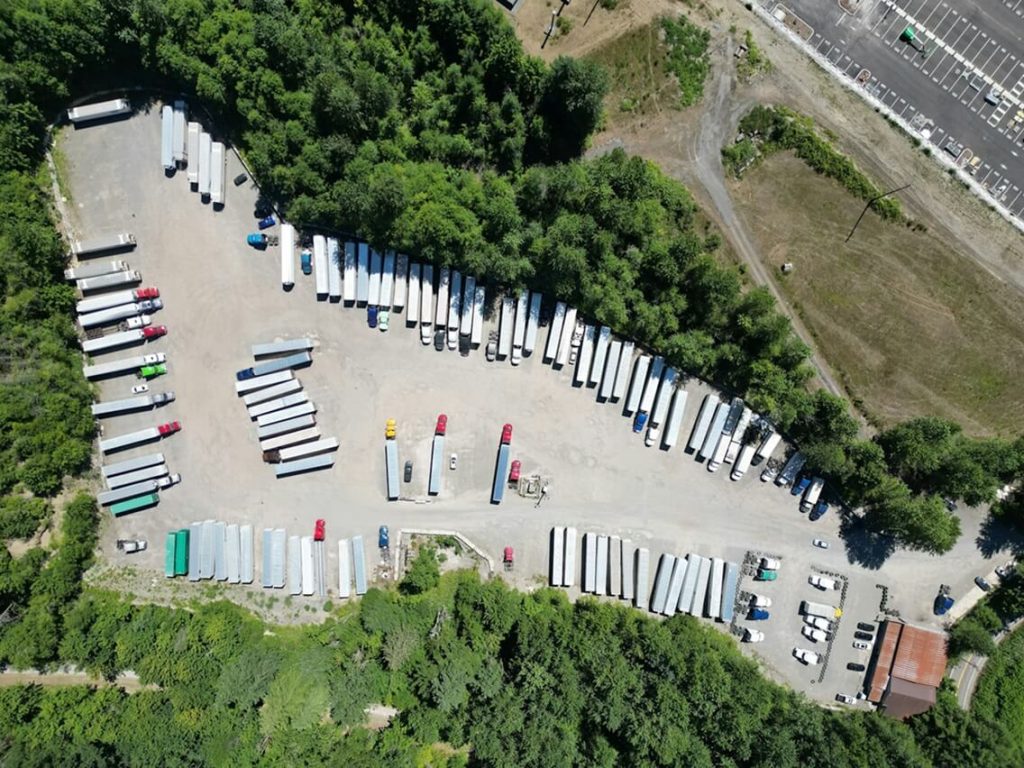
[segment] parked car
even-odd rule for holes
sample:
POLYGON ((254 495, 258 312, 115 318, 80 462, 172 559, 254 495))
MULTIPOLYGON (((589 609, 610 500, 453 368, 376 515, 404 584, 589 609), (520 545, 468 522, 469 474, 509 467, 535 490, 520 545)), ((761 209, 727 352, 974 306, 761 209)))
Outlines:
POLYGON ((870 648, 870 644, 862 640, 856 640, 852 642, 854 648, 860 650, 866 650, 870 648))
POLYGON ((812 541, 814 546, 820 548, 825 549, 829 549, 829 543, 823 539, 817 538, 812 541))
POLYGON ((762 568, 758 570, 757 574, 755 578, 760 581, 775 581, 778 577, 778 573, 773 570, 766 570, 762 568))
POLYGON ((791 489, 791 496, 802 496, 803 494, 810 485, 811 481, 811 477, 803 477, 798 482, 794 483, 791 489))
POLYGON ((381 310, 378 315, 378 322, 379 328, 382 332, 386 332, 389 328, 389 324, 390 312, 387 310, 381 310))
POLYGON ((413 462, 410 460, 405 462, 404 469, 404 480, 406 483, 411 482, 412 478, 413 468, 413 462))
POLYGON ((389 548, 389 533, 388 526, 384 525, 379 526, 378 543, 378 547, 381 549, 385 549, 389 548))
POLYGON ((497 341, 492 340, 487 343, 485 352, 487 361, 492 362, 496 359, 497 349, 497 341))
POLYGON ((806 624, 802 628, 802 633, 814 642, 825 642, 828 640, 828 636, 826 632, 806 624))
POLYGON ((159 489, 165 489, 170 487, 175 484, 179 483, 181 480, 181 475, 178 473, 172 473, 164 477, 155 479, 159 489))
POLYGON ((876 628, 875 625, 867 622, 857 622, 857 629, 867 632, 874 632, 876 628))
POLYGON ((1004 565, 997 567, 995 571, 1000 580, 1004 580, 1014 573, 1015 567, 1014 562, 1010 561, 1004 565))
POLYGON ((986 592, 991 590, 991 586, 983 576, 978 576, 974 578, 974 583, 981 589, 986 592))
POLYGON ((234 177, 233 182, 236 187, 241 185, 248 180, 248 175, 245 173, 241 173, 234 177))
POLYGON ((753 607, 770 607, 772 603, 771 599, 766 596, 755 594, 751 595, 750 605, 753 607))
POLYGON ((457 466, 457 458, 458 458, 456 453, 452 453, 450 457, 450 461, 449 465, 451 470, 456 470, 457 466))
POLYGON ((774 558, 762 557, 760 561, 760 567, 767 570, 777 570, 781 568, 781 561, 774 558))
POLYGON ((943 501, 948 511, 954 512, 958 509, 956 502, 952 498, 948 497, 944 497, 943 501))
POLYGON ((647 413, 641 411, 636 414, 633 426, 633 432, 638 433, 642 432, 647 421, 647 413))
POLYGON ((153 365, 149 365, 142 367, 139 371, 139 377, 146 379, 153 378, 160 375, 166 374, 167 370, 166 364, 161 363, 153 365))
POLYGON ((795 647, 793 651, 794 655, 798 660, 807 665, 817 665, 820 661, 820 657, 817 653, 807 649, 803 649, 795 647))
POLYGON ((816 521, 825 515, 829 510, 829 505, 823 501, 819 501, 815 506, 809 516, 810 521, 816 521))
POLYGON ((855 638, 869 642, 873 642, 874 638, 873 634, 857 630, 855 633, 855 638))
POLYGON ((831 622, 824 618, 805 615, 803 620, 806 624, 823 631, 830 632, 832 628, 831 622))
POLYGON ((945 615, 955 602, 950 593, 950 589, 949 585, 940 585, 939 592, 934 601, 934 611, 935 615, 945 615))
POLYGON ((368 327, 372 329, 377 327, 378 319, 378 307, 373 305, 367 306, 367 319, 368 327))
POLYGON ((753 621, 766 620, 770 618, 770 613, 766 610, 758 608, 752 608, 749 612, 748 619, 753 621))
POLYGON ((743 639, 744 642, 753 643, 764 641, 765 634, 761 631, 749 628, 745 628, 743 639))
POLYGON ((139 552, 146 550, 148 544, 147 540, 126 540, 118 539, 116 543, 117 549, 127 554, 139 552))
POLYGON ((851 671, 859 672, 863 672, 867 669, 864 664, 855 662, 851 662, 847 664, 847 669, 851 671))
POLYGON ((258 223, 258 229, 263 230, 271 227, 275 225, 276 221, 273 215, 269 215, 265 217, 260 219, 258 223))
POLYGON ((301 270, 304 275, 310 275, 312 272, 312 253, 308 250, 304 249, 301 253, 300 258, 301 270))
POLYGON ((769 460, 769 462, 761 472, 760 479, 763 482, 769 482, 774 480, 777 476, 779 471, 779 467, 773 460, 769 460))
POLYGON ((855 698, 846 694, 838 693, 836 695, 836 701, 849 705, 853 705, 857 702, 855 698))
POLYGON ((140 394, 148 392, 150 388, 148 383, 144 383, 142 384, 137 384, 131 388, 131 394, 140 394))
POLYGON ((443 330, 439 330, 435 332, 434 339, 434 346, 437 351, 443 351, 446 346, 446 332, 443 330))
POLYGON ((814 574, 814 575, 809 576, 809 583, 813 586, 822 590, 838 589, 838 585, 836 580, 831 578, 814 574))
POLYGON ((325 519, 318 519, 315 521, 314 536, 314 541, 324 541, 325 537, 325 519))

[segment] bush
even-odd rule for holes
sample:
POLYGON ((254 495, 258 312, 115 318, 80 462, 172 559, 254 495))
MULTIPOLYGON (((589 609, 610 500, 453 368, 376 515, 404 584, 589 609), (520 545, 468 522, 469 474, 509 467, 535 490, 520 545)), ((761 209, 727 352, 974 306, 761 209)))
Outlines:
POLYGON ((0 499, 0 539, 23 539, 31 537, 38 529, 41 523, 48 519, 51 513, 50 505, 43 499, 18 496, 7 496, 0 499))
POLYGON ((436 587, 440 578, 439 566, 435 549, 431 547, 421 547, 416 558, 399 585, 403 594, 414 595, 423 593, 436 587))

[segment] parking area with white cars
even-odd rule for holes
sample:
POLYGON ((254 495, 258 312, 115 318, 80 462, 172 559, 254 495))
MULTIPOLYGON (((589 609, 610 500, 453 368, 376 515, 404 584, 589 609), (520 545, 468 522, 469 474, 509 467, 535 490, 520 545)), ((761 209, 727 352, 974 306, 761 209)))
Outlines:
POLYGON ((972 175, 1018 219, 1024 214, 1024 31, 1018 3, 932 0, 845 0, 823 3, 812 0, 761 0, 764 9, 822 57, 905 120, 921 137, 972 175))
MULTIPOLYGON (((762 593, 773 601, 770 620, 748 622, 765 636, 763 642, 744 644, 775 676, 824 701, 856 690, 845 663, 868 656, 852 648, 855 621, 874 621, 886 586, 889 605, 909 621, 935 625, 931 602, 941 582, 961 595, 1000 553, 984 554, 976 547, 983 511, 961 509, 965 532, 954 550, 944 557, 843 546, 834 509, 812 522, 789 491, 759 480, 764 461, 732 480, 742 446, 731 464, 711 474, 688 448, 706 396, 715 395, 729 419, 734 399, 677 370, 670 381, 662 369, 641 431, 629 406, 629 380, 624 381, 618 399, 604 389, 605 375, 577 383, 583 353, 559 368, 546 355, 556 297, 544 297, 534 351, 511 365, 511 354, 487 353, 492 336, 498 346, 505 302, 490 285, 479 343, 462 355, 448 348, 447 332, 439 351, 405 309, 391 312, 388 331, 369 327, 367 309, 328 300, 317 300, 316 276, 295 272, 293 289, 282 291, 280 248, 253 250, 245 236, 255 230, 256 190, 248 186, 228 189, 228 204, 212 213, 201 208, 186 184, 168 183, 159 164, 160 120, 156 113, 61 135, 74 230, 86 234, 115 230, 128 221, 139 242, 131 260, 160 291, 166 304, 160 319, 175 331, 161 342, 172 367, 181 432, 159 446, 183 481, 146 511, 110 519, 101 546, 116 559, 115 539, 147 538, 152 546, 132 556, 140 567, 159 572, 164 564, 160 546, 168 533, 207 519, 252 527, 257 571, 265 528, 309 535, 317 519, 325 519, 328 540, 378 539, 378 527, 458 530, 498 561, 506 545, 515 548, 515 568, 507 577, 527 589, 549 568, 548 530, 561 524, 606 537, 619 536, 653 553, 695 554, 743 565, 752 550, 780 560, 778 580, 763 583, 741 576, 739 591, 762 593), (330 468, 279 479, 266 468, 257 434, 234 385, 239 368, 252 364, 252 343, 310 338, 312 365, 301 370, 302 390, 317 407, 317 425, 339 442, 330 468), (803 635, 798 603, 821 595, 806 579, 815 572, 844 579, 844 612, 823 677, 793 659, 793 648, 811 641, 803 635), (509 458, 520 463, 523 478, 543 478, 546 494, 507 489, 500 504, 491 504, 496 464, 504 424, 514 425, 509 458), (385 444, 387 420, 393 420, 399 465, 412 461, 409 482, 402 478, 397 501, 387 501, 385 444), (447 415, 444 455, 459 457, 441 473, 439 493, 429 493, 431 457, 440 413, 447 415), (644 444, 653 423, 664 425, 650 446, 644 444), (678 441, 667 450, 663 442, 675 423, 678 441)), ((332 598, 342 564, 334 544, 325 548, 327 596, 332 598)), ((630 341, 609 332, 603 355, 621 357, 630 341)), ((98 383, 102 401, 122 395, 115 379, 98 383)), ((148 426, 144 414, 120 416, 126 430, 148 426)), ((232 153, 225 160, 228 179, 242 171, 232 153)), ((602 334, 595 324, 589 372, 602 334)), ((235 589, 261 589, 262 575, 256 572, 253 585, 235 589)), ((630 347, 631 362, 647 354, 630 347)))

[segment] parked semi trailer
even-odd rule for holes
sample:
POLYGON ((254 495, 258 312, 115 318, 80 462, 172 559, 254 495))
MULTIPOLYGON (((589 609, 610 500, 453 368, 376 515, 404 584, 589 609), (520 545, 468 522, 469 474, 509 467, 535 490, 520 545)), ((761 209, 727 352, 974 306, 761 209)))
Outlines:
POLYGON ((714 416, 706 433, 705 438, 697 454, 698 459, 706 459, 710 457, 717 445, 729 413, 729 404, 724 402, 720 402, 715 409, 714 416))
POLYGON ((421 293, 420 282, 422 271, 422 265, 415 262, 409 265, 407 293, 406 326, 418 325, 420 321, 420 301, 421 293))
POLYGON ((308 351, 294 354, 260 363, 248 368, 236 372, 236 378, 239 382, 273 373, 311 364, 312 358, 308 351))
POLYGON ((137 470, 143 468, 164 463, 165 459, 163 453, 155 453, 106 465, 100 467, 101 473, 105 478, 137 470))
POLYGON ((399 477, 396 435, 394 420, 389 419, 386 426, 385 436, 386 494, 388 500, 397 500, 399 496, 399 477))
POLYGON ((285 408, 258 416, 256 422, 259 427, 263 427, 270 426, 277 423, 291 420, 297 417, 314 414, 317 409, 315 403, 309 402, 304 403, 285 408))
POLYGON ((458 341, 459 322, 461 314, 462 294, 462 275, 458 270, 452 270, 449 291, 450 300, 447 321, 447 344, 450 350, 457 349, 458 341))
POLYGON ((350 241, 344 243, 343 301, 347 304, 351 304, 355 302, 356 298, 357 266, 357 243, 350 241))
POLYGON ((625 412, 631 414, 635 413, 639 407, 646 382, 652 358, 648 355, 642 355, 637 358, 634 368, 632 378, 630 382, 628 394, 626 399, 625 412))
POLYGON ((129 270, 129 264, 123 260, 113 260, 86 264, 80 264, 72 268, 68 268, 64 272, 65 279, 69 281, 81 281, 99 277, 110 274, 129 270))
POLYGON ((80 259, 108 252, 133 249, 137 245, 135 237, 132 233, 113 233, 83 240, 71 240, 71 253, 80 259))
POLYGON ((152 493, 116 503, 110 506, 110 512, 115 516, 131 513, 154 505, 158 503, 159 498, 157 493, 152 493))
POLYGON ((173 171, 176 167, 173 155, 173 133, 174 121, 173 108, 169 105, 164 105, 161 110, 161 165, 165 172, 173 171))
POLYGON ((166 326, 152 326, 113 333, 85 340, 81 343, 83 351, 90 354, 142 341, 158 338, 166 333, 166 326))
POLYGON ((285 382, 290 381, 294 379, 294 372, 289 369, 272 373, 239 380, 235 384, 237 394, 241 395, 285 382))
POLYGON ((98 503, 103 506, 109 506, 116 503, 141 496, 156 493, 159 489, 159 483, 154 479, 150 479, 98 493, 96 496, 98 503))
POLYGON ((72 124, 78 125, 122 115, 130 114, 131 108, 129 103, 126 99, 120 98, 111 100, 78 106, 67 110, 67 117, 72 124))
POLYGON ((507 296, 502 299, 500 319, 498 349, 497 353, 499 357, 506 358, 511 354, 514 330, 516 301, 512 296, 507 296))
POLYGON ((110 416, 154 407, 172 402, 175 398, 174 392, 166 392, 123 399, 91 404, 92 416, 99 417, 110 416))
POLYGON ((554 360, 554 365, 560 368, 565 366, 568 360, 572 342, 572 337, 575 330, 577 314, 577 310, 572 307, 567 307, 562 325, 556 356, 554 360))
POLYGON ((523 353, 531 356, 536 346, 539 324, 542 299, 542 294, 538 292, 533 292, 530 297, 530 301, 523 344, 523 353))
POLYGON ((668 417, 667 424, 663 441, 664 448, 671 449, 677 443, 686 405, 688 394, 686 390, 680 388, 675 390, 671 406, 668 417))
POLYGON ((172 123, 172 158, 176 167, 181 168, 186 167, 188 161, 186 123, 186 103, 182 100, 176 100, 174 103, 172 123))
POLYGON ((482 343, 482 339, 484 319, 484 311, 486 300, 486 288, 482 285, 478 284, 475 288, 473 302, 473 314, 471 334, 471 343, 474 347, 478 347, 482 343))
POLYGON ((512 428, 512 424, 504 424, 499 446, 492 486, 491 504, 497 504, 502 501, 505 487, 507 483, 512 428))
POLYGON ((431 340, 434 309, 433 266, 425 263, 422 267, 420 311, 420 330, 421 342, 428 346, 431 340))
POLYGON ((589 385, 596 386, 601 383, 611 340, 611 329, 607 326, 601 326, 597 332, 596 343, 588 378, 589 385))
POLYGON ((76 288, 84 293, 100 290, 106 290, 112 288, 141 282, 141 273, 135 270, 124 270, 95 277, 76 280, 76 288))
POLYGON ((314 341, 306 337, 267 343, 252 344, 251 351, 254 358, 306 351, 311 350, 314 346, 314 341))
POLYGON ((267 414, 301 405, 308 402, 308 394, 302 391, 300 391, 278 398, 276 398, 257 404, 248 407, 248 413, 251 419, 256 419, 267 414))
POLYGON ((262 440, 277 436, 287 434, 302 429, 306 429, 315 426, 315 416, 312 414, 305 414, 300 416, 292 418, 279 422, 262 426, 257 426, 256 433, 258 439, 262 440))
POLYGON ((473 315, 476 291, 476 279, 472 276, 466 276, 465 281, 461 306, 461 315, 459 321, 459 333, 463 336, 472 336, 473 315))
POLYGON ((383 257, 381 279, 381 293, 379 303, 380 309, 390 310, 393 302, 395 272, 395 251, 389 250, 384 253, 383 257))
POLYGON ((99 364, 83 366, 83 373, 86 378, 93 379, 137 370, 148 365, 155 365, 166 362, 166 356, 163 352, 120 359, 99 364))
POLYGON ((126 448, 142 443, 168 436, 182 429, 179 421, 176 421, 105 439, 100 439, 99 445, 101 452, 106 453, 126 448))
POLYGON ((210 201, 215 206, 223 206, 225 202, 226 151, 224 143, 212 141, 210 149, 210 201))
POLYGON ((447 415, 441 414, 438 418, 432 443, 428 489, 428 495, 439 495, 441 486, 441 476, 445 460, 444 449, 447 421, 447 415))
POLYGON ((76 312, 80 315, 148 299, 153 299, 159 297, 159 289, 148 287, 118 291, 91 298, 79 300, 76 304, 76 312))
POLYGON ((563 302, 557 302, 555 308, 553 319, 549 326, 549 331, 544 353, 543 360, 547 361, 549 360, 553 361, 557 358, 559 344, 565 320, 566 310, 566 304, 563 302))
POLYGON ((609 400, 613 394, 622 348, 622 342, 618 340, 613 340, 609 345, 599 391, 599 398, 604 401, 609 400))
POLYGON ((186 138, 188 162, 187 179, 190 185, 197 185, 199 176, 199 152, 201 127, 198 122, 188 122, 187 127, 187 140, 186 138))
POLYGON ((375 249, 370 248, 369 275, 369 280, 367 304, 370 306, 379 306, 380 302, 380 292, 383 267, 383 263, 382 254, 375 249))
POLYGON ((668 414, 668 409, 675 391, 678 375, 674 368, 668 367, 664 374, 650 415, 648 431, 644 443, 649 447, 655 445, 659 440, 662 426, 668 414))
POLYGON ((819 617, 824 618, 831 621, 842 616, 842 610, 831 605, 810 601, 802 601, 800 605, 800 613, 806 616, 819 617))
POLYGON ((263 388, 250 393, 243 396, 242 400, 247 407, 294 393, 302 388, 301 382, 295 379, 291 379, 282 383, 263 388))
POLYGON ((511 365, 517 365, 520 363, 524 346, 526 333, 529 292, 525 290, 520 295, 516 307, 516 311, 513 332, 511 358, 511 365))
POLYGON ((263 451, 263 460, 268 463, 278 463, 292 461, 308 456, 324 453, 328 453, 338 449, 339 444, 336 438, 328 438, 310 442, 306 442, 278 449, 263 451))
POLYGON ((277 477, 281 477, 315 470, 328 468, 332 466, 335 460, 334 456, 328 453, 304 458, 292 461, 279 463, 275 465, 275 473, 277 477))
POLYGON ((209 197, 211 190, 211 164, 212 138, 210 134, 204 131, 200 133, 199 148, 197 190, 201 197, 205 199, 209 197))
POLYGON ((322 235, 314 235, 313 240, 313 254, 315 282, 315 291, 318 297, 326 297, 329 293, 329 266, 327 256, 327 243, 326 238, 322 235))
POLYGON ((596 330, 595 326, 589 324, 585 326, 577 360, 577 366, 574 378, 575 385, 586 386, 589 376, 589 372, 592 365, 596 330))
POLYGON ((320 439, 320 431, 318 427, 311 427, 303 429, 261 440, 260 447, 262 451, 270 451, 289 446, 320 439))
POLYGON ((126 487, 151 480, 156 481, 160 478, 170 474, 169 469, 166 464, 160 464, 140 469, 135 471, 114 476, 106 479, 107 484, 109 489, 114 490, 119 488, 126 487))
POLYGON ((369 293, 369 248, 367 243, 358 243, 357 254, 356 297, 356 303, 361 304, 367 304, 369 293))
POLYGON ((295 263, 294 259, 295 243, 295 234, 293 225, 282 222, 280 233, 281 282, 284 289, 289 290, 293 287, 295 279, 295 263))

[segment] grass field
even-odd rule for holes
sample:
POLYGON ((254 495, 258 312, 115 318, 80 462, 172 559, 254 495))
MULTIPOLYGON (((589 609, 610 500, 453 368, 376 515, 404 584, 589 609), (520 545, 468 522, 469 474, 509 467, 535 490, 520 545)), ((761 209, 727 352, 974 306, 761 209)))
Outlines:
POLYGON ((815 336, 819 349, 842 379, 858 406, 875 424, 887 424, 918 415, 939 415, 959 420, 969 433, 1019 434, 1024 428, 1024 315, 1020 295, 927 232, 914 232, 902 225, 882 222, 873 212, 867 214, 849 245, 843 242, 863 206, 836 183, 815 174, 789 152, 771 157, 731 187, 734 202, 756 239, 764 262, 773 268, 783 290, 815 336), (795 264, 792 274, 783 277, 777 267, 786 261, 795 264))

